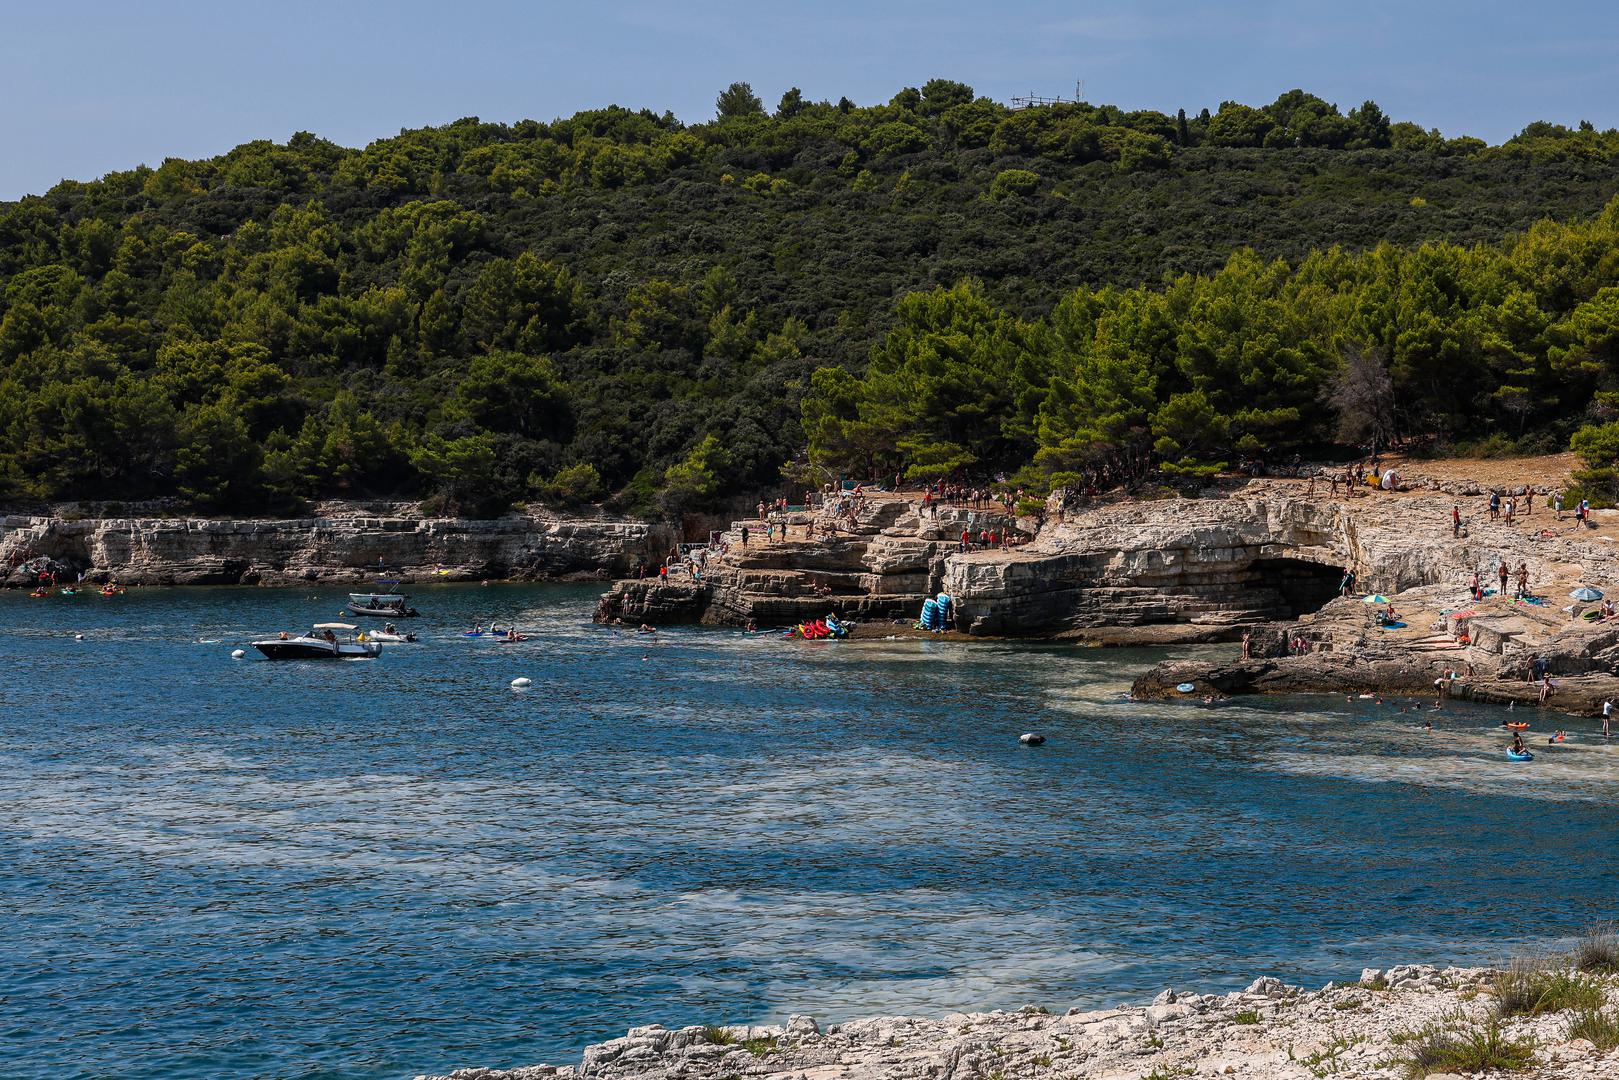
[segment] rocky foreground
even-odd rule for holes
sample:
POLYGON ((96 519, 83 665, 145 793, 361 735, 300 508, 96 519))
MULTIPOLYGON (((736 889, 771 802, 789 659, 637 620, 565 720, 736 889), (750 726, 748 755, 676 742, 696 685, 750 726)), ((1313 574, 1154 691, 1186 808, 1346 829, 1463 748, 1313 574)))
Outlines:
MULTIPOLYGON (((1497 1010, 1495 973, 1489 970, 1409 966, 1363 972, 1361 984, 1307 991, 1261 977, 1242 992, 1211 996, 1165 990, 1150 1005, 1054 1014, 1032 1007, 1015 1012, 955 1014, 939 1019, 880 1017, 820 1027, 809 1017, 794 1016, 784 1025, 670 1030, 656 1025, 632 1029, 625 1037, 588 1048, 579 1066, 533 1066, 508 1070, 472 1068, 422 1080, 537 1080, 566 1077, 598 1077, 607 1080, 702 1080, 753 1077, 786 1080, 1010 1080, 1035 1077, 1093 1080, 1172 1080, 1183 1077, 1232 1077, 1249 1080, 1439 1077, 1478 1073, 1479 1059, 1518 1065, 1512 1074, 1532 1080, 1619 1076, 1619 1051, 1569 1034, 1578 1014, 1568 1008, 1491 1023, 1497 1010), (1471 1057, 1465 1048, 1494 1032, 1494 1051, 1471 1057)), ((1619 989, 1603 982, 1609 1011, 1619 999, 1619 989)))

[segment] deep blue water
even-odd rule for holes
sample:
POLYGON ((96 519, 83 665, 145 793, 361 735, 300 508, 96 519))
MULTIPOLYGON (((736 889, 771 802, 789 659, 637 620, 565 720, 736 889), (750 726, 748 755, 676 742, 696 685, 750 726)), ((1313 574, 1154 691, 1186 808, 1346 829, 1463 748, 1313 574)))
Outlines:
POLYGON ((418 590, 420 645, 389 647, 379 661, 283 665, 228 655, 254 636, 337 616, 343 591, 135 590, 120 599, 0 597, 0 1071, 15 1077, 402 1077, 464 1065, 575 1061, 581 1047, 640 1023, 740 1022, 1041 1004, 1104 1004, 1173 986, 1228 990, 1264 972, 1314 984, 1392 962, 1494 960, 1515 944, 1561 937, 1613 909, 1619 760, 1581 721, 1571 744, 1509 766, 1494 709, 1449 708, 1431 735, 1393 706, 1319 698, 1233 703, 1211 708, 1123 701, 1129 677, 1161 652, 914 641, 808 643, 722 631, 666 630, 651 640, 590 625, 591 587, 443 587, 418 590), (517 647, 459 637, 465 623, 512 616, 538 636, 517 647), (1016 743, 1031 728, 1051 737, 1037 750, 1016 743))

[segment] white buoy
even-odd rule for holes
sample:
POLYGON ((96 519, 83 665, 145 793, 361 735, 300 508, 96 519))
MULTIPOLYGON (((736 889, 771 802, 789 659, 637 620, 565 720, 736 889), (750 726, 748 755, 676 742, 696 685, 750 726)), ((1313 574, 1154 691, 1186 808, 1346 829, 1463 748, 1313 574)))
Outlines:
POLYGON ((231 657, 234 659, 242 659, 245 655, 245 650, 240 649, 236 649, 231 652, 231 657))
POLYGON ((1036 746, 1041 745, 1046 741, 1045 736, 1030 732, 1032 733, 1025 733, 1019 737, 1019 742, 1024 745, 1031 746, 1036 746))
POLYGON ((74 633, 74 640, 79 641, 84 640, 84 635, 81 633, 74 633))
POLYGON ((532 685, 531 679, 524 677, 519 677, 512 680, 510 685, 514 688, 526 688, 532 685))

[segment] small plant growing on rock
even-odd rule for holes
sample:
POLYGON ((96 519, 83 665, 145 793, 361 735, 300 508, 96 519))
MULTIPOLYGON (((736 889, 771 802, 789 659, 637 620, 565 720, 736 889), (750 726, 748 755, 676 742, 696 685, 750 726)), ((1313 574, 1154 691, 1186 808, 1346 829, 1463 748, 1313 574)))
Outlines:
POLYGON ((699 1038, 704 1042, 711 1045, 724 1046, 733 1045, 738 1041, 736 1036, 723 1027, 712 1025, 704 1025, 699 1034, 699 1038))
POLYGON ((1195 1075, 1195 1069, 1191 1066, 1186 1065, 1170 1067, 1161 1065, 1155 1068, 1150 1072, 1142 1075, 1141 1080, 1180 1080, 1185 1077, 1195 1075))
POLYGON ((1598 1050, 1605 1051, 1619 1047, 1619 1016, 1598 1008, 1586 1008, 1578 1011, 1570 1022, 1567 1037, 1571 1039, 1584 1039, 1592 1043, 1598 1050))
POLYGON ((756 1057, 763 1057, 777 1050, 778 1040, 776 1036, 761 1036, 744 1040, 741 1044, 745 1050, 756 1057))
POLYGON ((1372 980, 1364 980, 1356 984, 1363 989, 1373 991, 1386 991, 1390 988, 1386 977, 1383 973, 1379 972, 1372 980))
POLYGON ((1241 1025, 1256 1025, 1261 1023, 1261 1017, 1259 1012, 1254 1009, 1246 1009, 1238 1012, 1232 1018, 1234 1023, 1241 1025))
POLYGON ((1387 1064, 1401 1068, 1410 1080, 1418 1080, 1436 1073, 1473 1073, 1494 1070, 1505 1072, 1522 1071, 1534 1064, 1532 1041, 1511 1037, 1505 1032, 1498 1017, 1492 1013, 1483 1020, 1473 1020, 1458 1012, 1439 1023, 1416 1031, 1404 1033, 1404 1037, 1395 1041, 1403 1050, 1387 1064))
POLYGON ((1595 974, 1619 974, 1619 924, 1606 923, 1590 928, 1575 946, 1572 959, 1574 967, 1581 972, 1595 974))
POLYGON ((1511 968, 1498 974, 1494 982, 1498 1013, 1503 1019, 1515 1016, 1536 1016, 1573 1009, 1599 1008, 1604 1000, 1603 989, 1595 979, 1576 972, 1549 968, 1531 963, 1515 963, 1511 968))
POLYGON ((1332 1007, 1338 1011, 1351 1011, 1361 1009, 1364 1005, 1364 1001, 1359 998, 1348 998, 1335 1002, 1332 1007))

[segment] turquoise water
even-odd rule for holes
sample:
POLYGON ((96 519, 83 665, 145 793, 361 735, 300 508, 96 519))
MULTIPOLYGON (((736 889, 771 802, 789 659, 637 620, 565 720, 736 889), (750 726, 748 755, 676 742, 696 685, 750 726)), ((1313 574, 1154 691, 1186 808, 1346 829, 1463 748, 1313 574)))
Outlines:
POLYGON ((1556 939, 1613 910, 1619 758, 1581 722, 1572 743, 1509 766, 1493 709, 1448 709, 1432 735, 1390 706, 1322 698, 1233 703, 1210 709, 1122 700, 1130 676, 1162 653, 916 641, 808 643, 720 631, 666 630, 651 640, 590 625, 595 590, 576 586, 420 589, 422 645, 389 647, 379 661, 282 665, 228 655, 253 636, 336 617, 343 591, 133 590, 126 597, 35 600, 0 594, 0 778, 0 1058, 7 1077, 399 1077, 464 1065, 575 1061, 581 1047, 640 1023, 740 1022, 1025 1005, 1099 1005, 1173 986, 1227 990, 1265 973, 1314 984, 1392 962, 1494 960, 1515 944, 1556 939), (463 625, 495 616, 538 632, 516 647, 459 637, 463 625), (1051 738, 1039 749, 1016 743, 1031 728, 1051 738))

